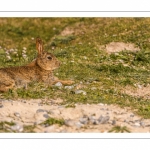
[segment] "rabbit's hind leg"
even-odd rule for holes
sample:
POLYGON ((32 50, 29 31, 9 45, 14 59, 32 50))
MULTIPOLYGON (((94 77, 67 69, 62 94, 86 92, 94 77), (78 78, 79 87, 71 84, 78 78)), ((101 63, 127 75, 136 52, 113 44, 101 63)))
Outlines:
POLYGON ((6 92, 10 89, 12 89, 15 85, 15 81, 11 79, 6 79, 8 80, 3 79, 5 80, 0 81, 0 92, 6 92))

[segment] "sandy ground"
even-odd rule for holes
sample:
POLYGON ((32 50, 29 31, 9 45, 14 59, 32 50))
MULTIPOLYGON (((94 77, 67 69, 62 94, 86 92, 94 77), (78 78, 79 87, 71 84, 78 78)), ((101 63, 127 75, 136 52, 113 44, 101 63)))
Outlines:
POLYGON ((100 133, 104 133, 109 132, 112 128, 116 126, 125 127, 131 132, 138 133, 142 132, 143 133, 150 132, 150 119, 144 119, 136 115, 128 108, 120 108, 114 105, 108 105, 100 103, 101 104, 78 104, 73 108, 66 108, 65 105, 59 105, 60 99, 57 100, 19 100, 15 101, 9 100, 1 100, 0 113, 0 121, 14 122, 16 124, 8 128, 12 132, 27 132, 24 130, 24 126, 27 125, 35 126, 34 132, 42 132, 42 133, 46 132, 73 133, 79 132, 86 133, 84 132, 93 133, 93 132, 100 133), (41 125, 41 123, 49 118, 61 119, 65 120, 65 124, 61 126, 57 124, 49 125, 41 125))

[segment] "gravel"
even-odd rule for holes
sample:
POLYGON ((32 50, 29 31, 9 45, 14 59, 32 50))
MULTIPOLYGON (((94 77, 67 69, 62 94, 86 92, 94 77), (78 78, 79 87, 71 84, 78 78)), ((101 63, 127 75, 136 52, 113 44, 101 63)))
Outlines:
MULTIPOLYGON (((30 100, 30 104, 27 100, 25 104, 24 101, 19 102, 15 101, 7 101, 3 100, 3 108, 0 112, 0 122, 12 122, 16 124, 12 126, 7 123, 1 125, 3 131, 3 128, 8 130, 11 132, 26 132, 24 126, 28 125, 35 128, 32 130, 35 132, 49 133, 50 132, 68 132, 66 133, 73 132, 103 132, 103 133, 107 132, 115 126, 121 126, 121 125, 125 126, 133 132, 150 132, 150 119, 143 119, 135 114, 128 110, 122 109, 112 105, 106 105, 102 103, 96 104, 77 104, 73 107, 66 108, 65 105, 57 104, 57 99, 55 104, 42 104, 42 106, 38 106, 39 100, 30 100), (43 124, 44 121, 49 118, 53 118, 59 120, 64 120, 64 124, 61 124, 61 122, 57 122, 56 123, 54 119, 53 125, 43 124)), ((78 93, 83 94, 83 90, 75 90, 80 92, 78 93)))

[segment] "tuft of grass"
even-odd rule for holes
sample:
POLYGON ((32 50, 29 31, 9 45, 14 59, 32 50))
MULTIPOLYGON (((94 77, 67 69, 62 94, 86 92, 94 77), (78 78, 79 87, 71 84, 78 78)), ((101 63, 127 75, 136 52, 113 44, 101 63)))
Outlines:
POLYGON ((122 133, 126 132, 130 133, 131 132, 126 126, 120 127, 122 126, 117 126, 113 127, 110 131, 109 129, 109 132, 122 133))
POLYGON ((62 119, 48 118, 47 120, 40 124, 48 125, 51 126, 49 125, 57 124, 61 126, 65 124, 65 121, 62 119))
POLYGON ((9 127, 15 125, 15 123, 13 122, 9 122, 5 121, 3 122, 4 121, 0 122, 0 131, 1 133, 6 132, 10 132, 9 127))
POLYGON ((22 128, 24 128, 24 132, 27 133, 34 133, 35 126, 31 125, 26 125, 22 128))

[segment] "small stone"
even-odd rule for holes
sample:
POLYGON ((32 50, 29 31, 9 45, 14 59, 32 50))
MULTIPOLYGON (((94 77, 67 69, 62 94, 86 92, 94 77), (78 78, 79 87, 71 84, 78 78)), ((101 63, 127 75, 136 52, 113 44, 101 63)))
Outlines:
POLYGON ((38 109, 36 112, 36 113, 45 112, 45 110, 43 109, 38 109))
POLYGON ((81 94, 86 95, 87 93, 83 90, 77 90, 76 89, 75 94, 81 94))
POLYGON ((61 82, 58 82, 54 85, 57 87, 62 87, 63 86, 61 82))
POLYGON ((66 126, 70 126, 71 127, 75 125, 74 121, 69 119, 67 120, 65 120, 65 124, 66 126))
POLYGON ((134 114, 131 114, 130 117, 134 117, 134 114))
POLYGON ((81 118, 79 119, 80 123, 85 124, 89 123, 88 122, 88 118, 81 118))
POLYGON ((23 131, 23 127, 24 126, 17 124, 13 126, 11 126, 11 130, 16 131, 22 132, 23 131))
POLYGON ((82 123, 78 122, 76 123, 75 124, 78 129, 81 129, 79 128, 84 127, 84 125, 82 123))
POLYGON ((63 88, 71 90, 72 88, 73 90, 74 86, 66 86, 63 88))
POLYGON ((17 117, 20 117, 20 114, 17 112, 16 112, 13 114, 17 117))
POLYGON ((43 117, 47 118, 46 119, 50 118, 48 114, 43 114, 43 117))
POLYGON ((108 122, 110 117, 109 116, 103 117, 102 116, 101 121, 99 117, 99 122, 100 124, 104 124, 108 122))
POLYGON ((144 122, 140 122, 140 125, 143 127, 145 127, 145 123, 144 122))
POLYGON ((134 123, 134 124, 136 127, 140 127, 140 123, 136 123, 138 122, 134 123))
POLYGON ((0 108, 3 108, 5 106, 1 105, 0 104, 0 108))
POLYGON ((94 125, 98 125, 99 123, 99 121, 95 119, 91 120, 93 124, 94 125))
MULTIPOLYGON (((100 103, 97 105, 104 106, 104 104, 102 103, 100 103)), ((103 109, 104 109, 104 108, 103 107, 103 109)))
POLYGON ((112 120, 112 125, 115 125, 116 123, 116 121, 114 120, 112 120))

